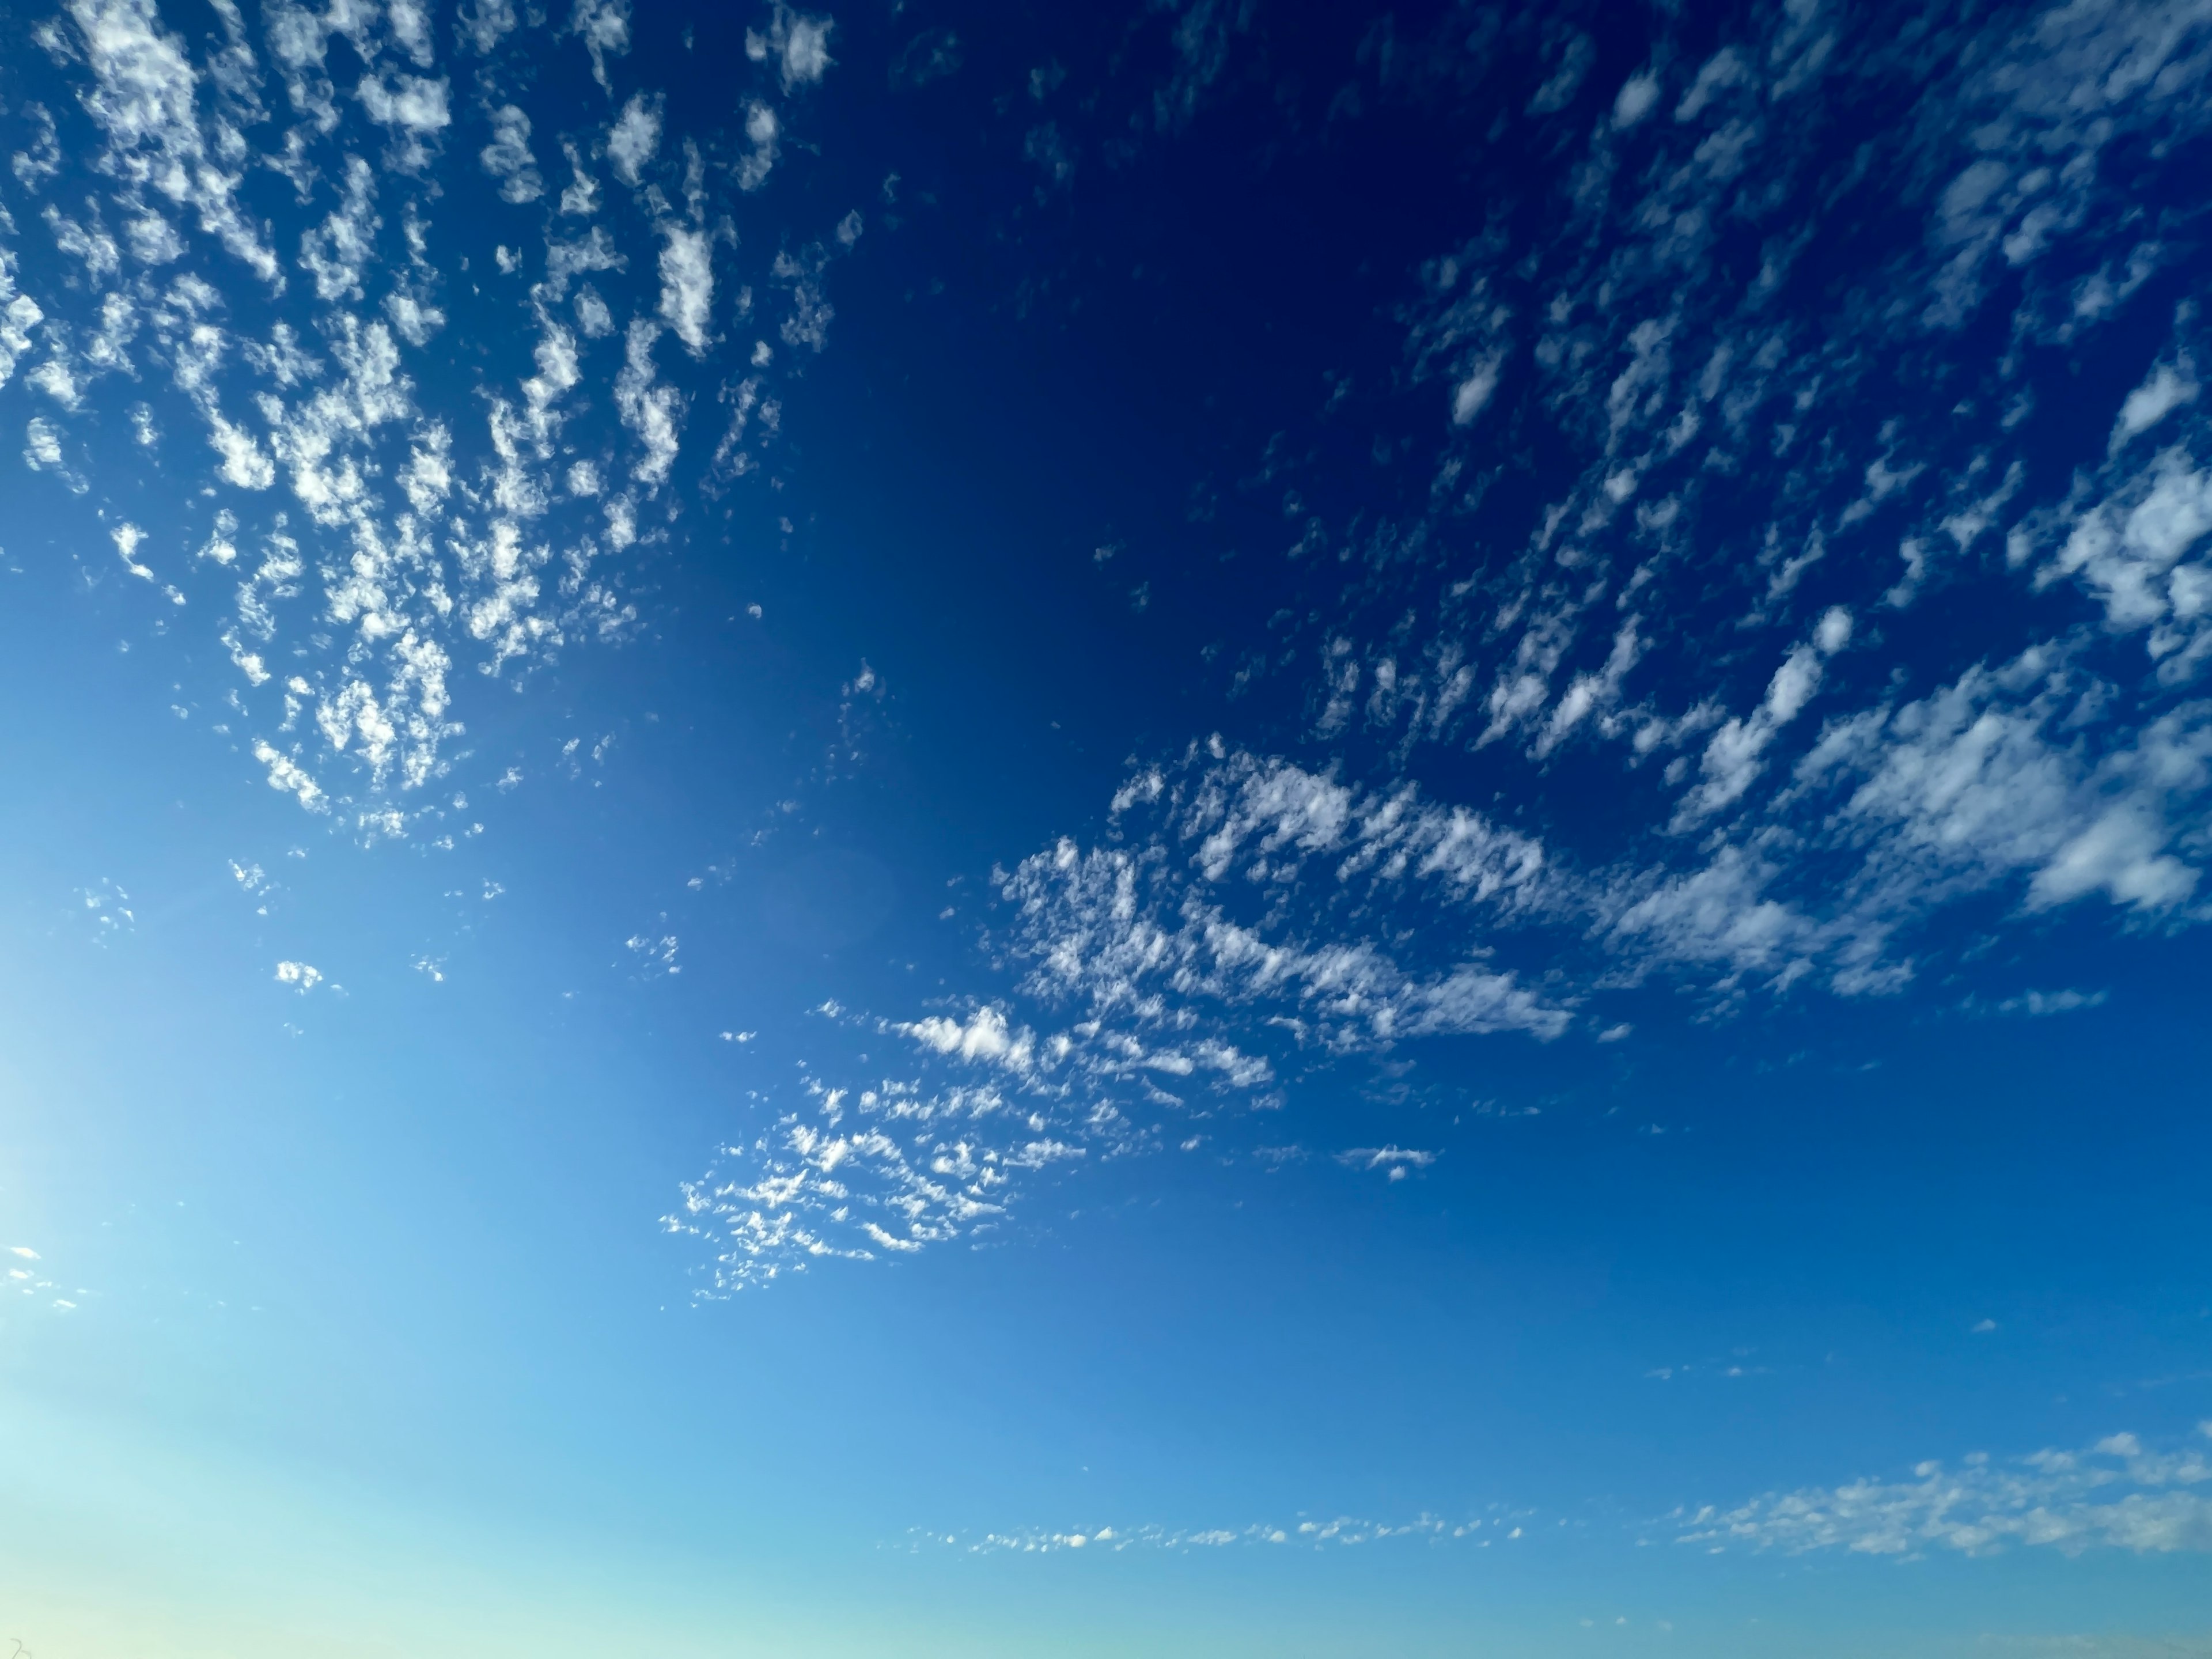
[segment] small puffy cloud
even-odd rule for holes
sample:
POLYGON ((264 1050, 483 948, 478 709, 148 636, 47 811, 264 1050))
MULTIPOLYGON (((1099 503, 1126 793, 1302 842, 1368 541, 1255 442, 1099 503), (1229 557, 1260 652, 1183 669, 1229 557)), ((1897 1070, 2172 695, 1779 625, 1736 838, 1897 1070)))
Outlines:
POLYGON ((502 38, 518 27, 518 20, 514 0, 473 0, 473 4, 464 4, 457 20, 458 35, 480 54, 489 54, 502 38))
POLYGON ((1621 86, 1614 102, 1613 121, 1616 129, 1626 129, 1640 122, 1656 106, 1659 95, 1659 83, 1656 71, 1647 69, 1633 76, 1621 86))
POLYGON ((765 103, 756 100, 749 105, 744 128, 750 149, 736 163, 735 176, 741 190, 750 191, 765 182, 779 155, 780 122, 773 108, 765 103))
POLYGON ((210 443, 220 458, 219 474, 227 482, 244 489, 258 490, 269 489, 275 483, 276 469, 255 435, 211 410, 208 418, 210 443))
POLYGON ((1492 355, 1477 362, 1455 386, 1451 403, 1451 421, 1455 426, 1468 426, 1490 402, 1497 388, 1502 367, 1502 358, 1492 355))
POLYGON ((526 113, 515 105, 506 104, 492 112, 494 139, 480 153, 480 160, 487 173, 501 180, 500 194, 504 200, 519 204, 537 199, 543 193, 544 185, 529 144, 532 126, 526 113))
POLYGON ((580 39, 591 58, 594 78, 604 89, 611 89, 606 65, 609 58, 626 55, 630 46, 629 0, 575 0, 568 30, 580 39))
POLYGON ((392 139, 386 155, 387 164, 401 173, 419 173, 429 161, 433 154, 430 141, 451 122, 447 81, 402 75, 389 78, 374 74, 363 76, 356 94, 372 120, 392 131, 392 139))
POLYGON ((1036 1056, 1036 1041, 1029 1029, 1012 1026, 1003 1008, 988 1004, 977 1009, 967 1022, 937 1015, 915 1022, 893 1024, 890 1029, 941 1054, 991 1064, 1019 1073, 1030 1069, 1036 1056))
POLYGON ((756 62, 774 61, 786 93, 803 85, 819 82, 834 60, 828 54, 828 40, 835 26, 832 19, 799 14, 779 0, 766 33, 747 31, 746 52, 756 62))
POLYGON ((328 810, 324 791, 297 762, 264 740, 256 740, 253 753, 267 769, 270 787, 292 795, 307 810, 319 812, 328 810))
POLYGON ((703 356, 709 342, 708 329, 714 289, 710 240, 707 233, 672 223, 663 226, 664 246, 658 263, 662 286, 659 312, 693 356, 703 356))
POLYGON ((292 960, 283 960, 276 964, 275 977, 278 982, 289 986, 304 995, 323 981, 324 976, 320 971, 311 964, 292 960))
POLYGON ((33 471, 59 469, 64 462, 58 428, 42 417, 34 417, 27 424, 24 458, 27 465, 33 471))
POLYGON ((317 298, 326 301, 357 300, 362 297, 363 272, 375 256, 375 237, 381 222, 373 207, 377 187, 374 171, 357 155, 348 160, 343 199, 321 224, 303 236, 300 264, 313 276, 317 298))
POLYGON ((658 152, 663 127, 662 100, 657 94, 650 97, 640 93, 630 97, 610 131, 607 143, 608 160, 621 180, 634 187, 641 183, 642 172, 658 152))
POLYGON ((1409 1170, 1427 1168, 1434 1164, 1439 1155, 1432 1151, 1403 1148, 1392 1145, 1376 1148, 1355 1148, 1336 1154, 1334 1160, 1346 1168, 1364 1171, 1382 1170, 1391 1182, 1405 1179, 1409 1170))

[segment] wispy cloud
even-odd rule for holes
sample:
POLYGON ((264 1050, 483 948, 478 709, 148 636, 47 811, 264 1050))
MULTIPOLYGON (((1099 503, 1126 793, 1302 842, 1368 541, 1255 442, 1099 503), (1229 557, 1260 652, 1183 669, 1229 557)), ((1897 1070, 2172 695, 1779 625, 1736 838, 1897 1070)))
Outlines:
POLYGON ((1920 1463, 1905 1480, 1872 1480, 1765 1496, 1731 1509, 1706 1508, 1679 1516, 1678 1541, 1717 1551, 1736 1548, 1795 1553, 1834 1549, 1909 1559, 1942 1550, 1982 1556, 2015 1547, 2045 1547, 2071 1555, 2105 1547, 2148 1554, 2212 1551, 2212 1465, 2198 1448, 2150 1450, 2132 1433, 2116 1433, 2078 1451, 2046 1450, 2002 1462, 1977 1453, 1951 1468, 1933 1462, 1920 1463))
POLYGON ((1087 1551, 1097 1553, 1161 1550, 1187 1553, 1253 1547, 1316 1550, 1381 1544, 1404 1540, 1460 1542, 1471 1548, 1520 1544, 1528 1537, 1532 1511, 1499 1510, 1455 1521, 1425 1512, 1399 1523, 1344 1515, 1235 1526, 1176 1528, 1144 1523, 1060 1529, 1041 1528, 970 1534, 913 1529, 907 1536, 909 1549, 945 1548, 971 1554, 1045 1554, 1087 1551))

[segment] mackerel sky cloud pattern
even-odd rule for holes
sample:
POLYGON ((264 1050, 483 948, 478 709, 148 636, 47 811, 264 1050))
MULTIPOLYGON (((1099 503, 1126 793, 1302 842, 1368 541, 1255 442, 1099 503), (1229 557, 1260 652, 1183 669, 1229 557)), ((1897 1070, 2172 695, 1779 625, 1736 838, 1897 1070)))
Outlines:
MULTIPOLYGON (((1273 1217, 1249 1306, 1420 1250, 1611 1307, 1644 1268, 1717 1284, 1711 1240, 1802 1179, 1808 1235, 1873 1263, 1820 1305, 1839 1333, 1868 1306, 1930 1345, 1902 1232, 1984 1178, 2067 1206, 2060 1144, 2185 1169, 2198 1048, 2166 1000, 2202 972, 2212 888, 2212 404, 2203 396, 2212 8, 2189 1, 1515 9, 1457 0, 1366 14, 1185 0, 1086 17, 751 5, 724 16, 499 0, 68 0, 15 17, 0 112, 0 556, 25 617, 96 615, 104 645, 67 718, 107 720, 125 684, 161 738, 80 738, 87 773, 232 793, 173 810, 229 837, 187 876, 116 861, 40 879, 50 929, 110 958, 166 951, 217 902, 252 950, 236 971, 289 1043, 374 1026, 401 1054, 484 984, 517 988, 468 1052, 574 1053, 574 1075, 617 1077, 573 1122, 651 1121, 652 1150, 605 1180, 656 1262, 653 1306, 740 1328, 1046 1269, 1110 1224, 1137 1257, 1218 1273, 1245 1247, 1164 1243, 1158 1216, 1273 1217), (2012 1042, 2073 1079, 2122 1049, 2162 1081, 2027 1104, 1959 1057, 2012 1042), (1571 1243, 1518 1243, 1606 1200, 1591 1291, 1571 1243), (1523 1233, 1386 1249, 1512 1213, 1523 1233), (1889 1137, 1899 1170, 1844 1174, 1889 1137)), ((1906 1382, 1835 1402, 1846 1337, 1796 1329, 1788 1358, 1740 1334, 1792 1297, 1764 1282, 1680 1335, 1629 1316, 1586 1352, 1649 1392, 1783 1376, 1851 1419, 1808 1468, 1720 1455, 1582 1492, 1149 1492, 1141 1482, 877 1528, 914 1560, 1488 1549, 1604 1535, 1717 1562, 2198 1557, 2211 1546, 2185 1254, 2081 1244, 2148 1358, 2126 1383, 2021 1358, 2003 1442, 1923 1462, 1906 1382)), ((1940 1318, 1976 1354, 2012 1341, 2054 1231, 1940 1318)), ((1492 1296, 1455 1265, 1406 1332, 1492 1296)), ((548 1127, 544 1154, 583 1182, 582 1135, 548 1127)), ((2212 1610, 2160 1589, 2179 1630, 2212 1610)))

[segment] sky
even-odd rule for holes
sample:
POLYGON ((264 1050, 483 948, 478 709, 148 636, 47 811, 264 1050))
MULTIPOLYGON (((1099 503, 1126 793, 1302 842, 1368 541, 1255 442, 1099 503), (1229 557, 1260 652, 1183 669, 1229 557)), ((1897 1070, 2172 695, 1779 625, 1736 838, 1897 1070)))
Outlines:
POLYGON ((0 1634, 34 1659, 512 1655, 2172 1656, 2212 1654, 2212 399, 2205 398, 2212 3, 1339 6, 1191 0, 1088 7, 383 0, 64 0, 0 20, 0 1634))

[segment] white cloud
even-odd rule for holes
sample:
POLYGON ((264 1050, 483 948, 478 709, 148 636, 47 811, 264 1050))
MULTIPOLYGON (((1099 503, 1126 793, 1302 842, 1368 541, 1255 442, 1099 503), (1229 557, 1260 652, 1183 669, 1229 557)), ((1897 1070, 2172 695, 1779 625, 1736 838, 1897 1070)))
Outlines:
POLYGON ((35 100, 23 105, 22 114, 33 124, 36 136, 26 151, 16 152, 10 159, 10 167, 27 191, 36 191, 45 181, 60 173, 62 163, 58 131, 51 112, 35 100))
POLYGON ((2102 1006, 2108 999, 2108 992, 2086 993, 2071 988, 2049 992, 2031 989, 1996 1005, 1998 1012, 2017 1013, 2037 1018, 2102 1006))
POLYGON ((385 313, 401 337, 418 349, 427 344, 433 335, 443 327, 446 319, 443 310, 424 302, 419 295, 396 290, 385 298, 385 313))
POLYGON ((1505 972, 1465 962, 1428 972, 1409 970, 1368 939, 1301 940, 1278 926, 1239 923, 1214 899, 1203 871, 1194 881, 1171 864, 1166 844, 1084 850, 1065 839, 1054 848, 1026 860, 1000 883, 1001 897, 1017 909, 1008 943, 1028 969, 1024 989, 1049 1002, 1076 1001, 1093 1021, 1114 1017, 1143 1026, 1188 1027, 1208 1008, 1270 1008, 1335 1049, 1385 1046, 1405 1037, 1520 1030, 1547 1040, 1565 1030, 1569 1010, 1505 972))
POLYGON ((828 38, 835 26, 831 19, 800 14, 778 0, 766 33, 749 30, 746 36, 746 52, 755 62, 774 60, 787 94, 799 86, 819 82, 833 62, 827 51, 828 38))
POLYGON ((1874 1555, 1911 1557, 1938 1550, 1984 1556, 2021 1547, 2051 1548, 2069 1555, 2106 1547, 2148 1554, 2212 1552, 2212 1464, 2195 1448, 2161 1453, 2147 1450, 2134 1434, 2110 1436, 2080 1451, 2047 1450, 2002 1463, 1976 1455, 1953 1469, 1931 1462, 1916 1466, 1910 1480, 1861 1480, 1838 1486, 1771 1494, 1727 1510, 1708 1508, 1680 1517, 1679 1540, 1717 1550, 1740 1548, 1798 1553, 1833 1548, 1874 1555))
POLYGON ((1833 931, 1771 893, 1780 872, 1772 863, 1728 845, 1701 869, 1650 872, 1618 878, 1597 900, 1606 938, 1614 949, 1631 958, 1656 963, 1719 966, 1727 972, 1727 984, 1745 973, 1765 973, 1777 987, 1785 987, 1807 972, 1834 941, 1833 931))
MULTIPOLYGON (((2212 529, 2212 471, 2198 466, 2186 446, 2177 443, 2135 470, 2111 469, 2101 499, 2053 521, 2066 524, 2065 540, 2036 570, 2039 586, 2069 577, 2076 579, 2101 601, 2109 626, 2120 630, 2148 629, 2146 643, 2165 683, 2177 684, 2195 677, 2212 656, 2212 561, 2189 558, 2212 529)), ((2014 532, 2008 554, 2015 565, 2029 559, 2038 539, 2035 530, 2024 526, 2014 532)))
POLYGON ((665 483, 678 451, 682 400, 675 387, 655 383, 652 351, 659 331, 656 325, 640 318, 630 322, 627 336, 625 364, 617 379, 614 395, 624 424, 636 435, 644 452, 632 469, 632 476, 650 492, 665 483))
POLYGON ((386 157, 388 165, 403 173, 420 173, 434 154, 429 141, 451 123, 447 81, 399 74, 387 79, 380 74, 364 75, 356 94, 371 120, 392 131, 392 137, 386 157))
POLYGON ((766 179, 779 156, 780 125, 775 111, 766 104, 755 100, 748 107, 744 126, 745 136, 752 149, 738 161, 734 175, 741 189, 749 191, 757 189, 766 179))
POLYGON ((1439 1155, 1432 1151, 1403 1148, 1392 1145, 1376 1148, 1355 1148, 1336 1154, 1336 1161, 1350 1169, 1368 1171, 1382 1171, 1392 1182, 1405 1179, 1409 1170, 1425 1168, 1434 1164, 1439 1155))
POLYGON ((665 240, 659 264, 662 287, 659 312, 694 356, 703 356, 709 343, 708 329, 714 287, 710 238, 704 233, 670 223, 661 228, 665 240))
POLYGON ((1489 1511, 1455 1521, 1425 1512, 1395 1523, 1347 1515, 1216 1527, 1170 1528, 1152 1523, 1099 1524, 1066 1528, 1018 1528, 973 1534, 917 1528, 912 1534, 916 1547, 933 1546, 975 1555, 1008 1553, 1046 1555, 1079 1551, 1113 1554, 1132 1550, 1215 1551, 1233 1547, 1293 1547, 1306 1549, 1368 1547, 1396 1539, 1460 1542, 1473 1549, 1521 1541, 1528 1513, 1493 1506, 1489 1511))
MULTIPOLYGON (((14 171, 58 242, 38 271, 55 293, 21 294, 15 247, 0 250, 0 380, 33 379, 48 411, 26 429, 26 465, 88 494, 74 410, 115 433, 99 398, 102 376, 163 379, 118 411, 149 448, 171 421, 160 399, 180 396, 206 432, 208 450, 149 457, 195 471, 222 526, 176 574, 214 586, 229 603, 210 629, 228 661, 224 690, 274 787, 365 836, 402 833, 432 806, 402 804, 453 764, 470 678, 580 638, 620 638, 638 619, 612 557, 665 536, 675 500, 640 504, 672 479, 687 402, 652 360, 663 331, 700 357, 715 349, 714 237, 732 234, 711 199, 738 188, 690 140, 681 207, 650 191, 639 199, 658 237, 658 300, 625 279, 627 246, 592 218, 601 204, 583 149, 563 144, 576 170, 556 222, 584 230, 532 243, 501 232, 501 270, 544 270, 525 301, 537 325, 534 370, 506 387, 486 381, 471 351, 418 365, 414 354, 441 343, 450 302, 496 279, 469 276, 430 220, 447 191, 386 172, 422 167, 453 122, 453 87, 434 68, 439 27, 421 0, 359 7, 268 0, 257 21, 218 3, 205 37, 173 33, 149 0, 70 0, 52 41, 78 129, 68 155, 52 113, 24 109, 29 143, 14 171), (246 179, 269 173, 292 186, 298 205, 273 204, 276 231, 246 210, 246 179), (235 258, 271 290, 260 299, 232 290, 221 271, 235 258), (621 321, 633 324, 620 353, 593 353, 621 321), (74 167, 86 187, 48 188, 74 167)), ((485 66, 483 132, 461 160, 516 207, 550 195, 534 146, 549 131, 534 77, 485 66)), ((605 150, 610 166, 640 185, 665 137, 659 100, 623 89, 605 150)), ((603 85, 629 45, 629 8, 617 0, 560 6, 551 27, 578 37, 603 85)), ((461 8, 460 48, 494 52, 548 20, 500 0, 461 8)), ((826 64, 826 21, 793 15, 778 37, 793 76, 818 79, 826 64)), ((115 544, 126 568, 161 587, 171 566, 128 527, 115 544)), ((755 173, 775 159, 775 118, 739 103, 755 173)), ((774 434, 780 409, 757 385, 743 412, 754 444, 774 434)))
POLYGON ((568 29, 581 39, 592 60, 594 78, 603 88, 611 90, 606 66, 608 58, 626 55, 630 46, 629 0, 575 0, 568 29))
POLYGON ((1035 1039, 1027 1028, 1011 1028, 1003 1008, 988 1005, 978 1008, 966 1023, 937 1015, 915 1022, 894 1024, 888 1028, 941 1054, 971 1061, 982 1061, 1016 1072, 1029 1072, 1034 1061, 1035 1039))
POLYGON ((276 480, 275 465, 253 434, 231 423, 218 412, 209 411, 210 442, 222 459, 219 473, 225 481, 243 489, 257 490, 269 489, 276 480))
POLYGON ((265 740, 256 739, 254 754, 267 769, 270 787, 295 796, 302 806, 312 811, 327 811, 326 797, 313 778, 290 757, 279 750, 265 740))
POLYGON ((1625 130, 1641 121, 1655 106, 1659 98, 1660 89, 1657 75, 1648 69, 1637 73, 1624 82, 1616 96, 1613 114, 1613 125, 1625 130))
POLYGON ((788 250, 779 250, 769 272, 782 285, 792 289, 792 310, 779 331, 786 345, 803 345, 818 353, 830 341, 830 325, 837 311, 823 295, 823 270, 827 264, 827 255, 818 245, 793 254, 788 250))
POLYGON ((1814 641, 1792 651, 1771 677, 1760 705, 1750 716, 1727 719, 1709 740, 1699 763, 1704 780, 1684 795, 1670 826, 1677 831, 1692 828, 1738 800, 1765 768, 1765 754, 1782 729, 1796 720, 1819 690, 1823 678, 1822 659, 1844 647, 1852 633, 1850 613, 1837 606, 1825 615, 1817 627, 1814 641))
POLYGON ((156 580, 153 570, 136 558, 137 550, 144 541, 144 532, 134 524, 125 522, 117 525, 111 532, 111 537, 116 547, 119 558, 129 574, 151 583, 156 580))
POLYGON ((275 976, 278 982, 292 987, 302 995, 312 990, 323 981, 324 976, 319 970, 312 965, 297 961, 285 960, 276 963, 275 976))
POLYGON ((493 141, 480 151, 480 161, 488 173, 501 181, 500 194, 504 200, 519 204, 537 199, 544 189, 528 143, 532 129, 529 118, 517 105, 507 104, 492 112, 493 141))
POLYGON ((808 1081, 810 1111, 782 1113, 770 1129, 748 1143, 723 1148, 727 1164, 684 1187, 684 1207, 664 1221, 669 1230, 708 1239, 715 1249, 714 1286, 723 1295, 769 1282, 818 1261, 906 1255, 997 1225, 1006 1214, 1013 1170, 1033 1170, 1084 1156, 1084 1148, 1024 1131, 1030 1119, 991 1090, 928 1091, 899 1082, 851 1091, 808 1081))
POLYGON ((318 228, 303 235, 300 264, 313 275, 318 298, 326 301, 361 298, 362 272, 374 256, 374 237, 381 222, 372 209, 376 181, 373 169, 357 156, 347 161, 344 198, 318 228))
POLYGON ((197 78, 176 37, 161 29, 152 0, 71 0, 69 9, 80 31, 85 58, 97 82, 86 97, 86 107, 107 135, 101 166, 129 188, 155 191, 197 212, 200 227, 274 289, 282 285, 282 272, 262 231, 244 215, 234 197, 242 174, 225 166, 202 134, 196 107, 197 78))
POLYGON ((475 0, 473 6, 462 6, 458 19, 459 32, 479 54, 489 54, 503 37, 516 29, 518 21, 513 0, 475 0))
POLYGON ((88 487, 87 482, 66 464, 61 444, 62 430, 43 417, 33 417, 27 424, 23 461, 33 471, 52 471, 74 494, 84 494, 88 487))
POLYGON ((1488 404, 1497 387, 1502 364, 1499 358, 1493 355, 1478 362, 1454 388, 1451 406, 1451 421, 1455 426, 1468 426, 1488 404))
POLYGON ((386 17, 395 40, 419 67, 428 67, 434 59, 429 12, 421 0, 386 0, 386 17))
POLYGON ((546 252, 546 275, 541 286, 547 298, 556 301, 566 296, 572 278, 589 273, 627 269, 627 258, 615 246, 602 226, 595 224, 580 239, 567 241, 549 240, 546 252))
POLYGON ((585 172, 581 155, 573 142, 563 139, 563 151, 571 166, 572 183, 562 191, 559 208, 563 215, 587 216, 598 210, 598 185, 597 179, 585 172))
POLYGON ((1578 673, 1554 706, 1530 752, 1539 760, 1549 755, 1593 715, 1603 716, 1619 704, 1626 679, 1642 658, 1644 647, 1638 617, 1632 616, 1618 630, 1607 660, 1597 671, 1578 673))
POLYGON ((13 248, 0 246, 0 386, 4 386, 22 356, 29 351, 32 343, 30 331, 43 319, 44 312, 33 300, 15 290, 16 264, 13 248))
POLYGON ((1978 666, 1927 697, 1893 710, 1881 708, 1832 723, 1797 769, 1801 779, 1820 783, 1858 780, 1837 811, 1844 830, 1882 830, 1864 877, 1870 902, 1929 902, 1949 880, 1980 884, 2010 873, 2026 874, 2030 906, 2048 908, 2100 890, 2115 902, 2149 911, 2172 907, 2194 892, 2199 873, 2178 844, 2177 810, 2203 794, 2212 754, 2212 705, 2186 704, 2112 742, 2100 755, 2065 735, 2103 698, 2098 686, 2069 672, 2058 653, 2039 647, 1996 671, 1978 666))
POLYGON ((662 105, 659 97, 637 94, 630 98, 610 131, 606 146, 608 158, 619 179, 634 188, 641 183, 642 169, 653 161, 659 144, 662 129, 662 105))
POLYGON ((2116 453, 2135 437, 2154 427, 2177 409, 2196 401, 2201 390, 2190 360, 2185 353, 2177 362, 2158 363, 2143 383, 2127 396, 2117 417, 2109 444, 2110 453, 2116 453))
POLYGON ((43 212, 58 250, 83 264, 87 280, 97 287, 120 270, 120 255, 115 240, 96 222, 89 230, 49 204, 43 212))
POLYGON ((124 232, 134 258, 144 264, 157 265, 174 261, 183 256, 184 245, 170 221, 158 212, 149 211, 125 222, 124 232))
POLYGON ((58 346, 52 355, 26 376, 27 383, 36 387, 66 410, 74 413, 81 410, 82 402, 80 388, 66 349, 58 346))

